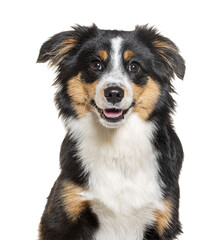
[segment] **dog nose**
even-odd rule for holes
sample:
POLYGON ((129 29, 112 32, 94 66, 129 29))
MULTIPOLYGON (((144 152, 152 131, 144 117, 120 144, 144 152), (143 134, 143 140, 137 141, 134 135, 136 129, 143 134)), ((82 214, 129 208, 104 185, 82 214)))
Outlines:
POLYGON ((107 101, 112 103, 114 106, 114 104, 119 102, 123 99, 124 95, 124 90, 122 88, 115 86, 111 86, 113 87, 109 87, 104 90, 104 96, 106 97, 107 101))

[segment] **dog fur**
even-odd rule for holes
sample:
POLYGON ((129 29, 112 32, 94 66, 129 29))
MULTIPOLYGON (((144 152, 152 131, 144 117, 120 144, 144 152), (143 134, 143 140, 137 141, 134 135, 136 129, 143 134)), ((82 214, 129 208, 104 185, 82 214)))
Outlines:
POLYGON ((55 83, 58 87, 55 98, 57 107, 65 125, 67 133, 61 147, 60 158, 60 164, 61 172, 52 189, 39 227, 39 240, 171 240, 181 233, 181 226, 178 213, 179 205, 179 188, 178 181, 183 159, 183 152, 181 144, 174 130, 171 114, 174 112, 175 104, 171 94, 174 90, 172 83, 174 75, 183 80, 185 69, 185 64, 176 45, 172 41, 158 33, 157 29, 147 26, 137 26, 134 31, 100 30, 94 25, 90 27, 76 26, 72 30, 56 34, 42 45, 37 62, 48 62, 57 69, 57 77, 55 83))

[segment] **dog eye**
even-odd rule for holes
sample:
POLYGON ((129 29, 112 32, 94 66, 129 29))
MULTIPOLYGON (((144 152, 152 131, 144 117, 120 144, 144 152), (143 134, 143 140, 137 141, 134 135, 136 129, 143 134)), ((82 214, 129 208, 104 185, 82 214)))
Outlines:
POLYGON ((138 73, 140 70, 141 69, 138 63, 137 62, 133 62, 129 64, 128 67, 128 71, 131 73, 138 73))
POLYGON ((99 61, 97 60, 90 63, 90 69, 94 71, 102 71, 103 67, 102 63, 99 61))

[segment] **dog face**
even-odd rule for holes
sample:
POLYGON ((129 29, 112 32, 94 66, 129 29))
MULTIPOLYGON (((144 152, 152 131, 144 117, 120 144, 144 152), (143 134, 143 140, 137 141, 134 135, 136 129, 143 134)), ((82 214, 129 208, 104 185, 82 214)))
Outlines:
POLYGON ((87 113, 91 113, 95 117, 97 117, 100 123, 107 128, 114 128, 118 127, 126 121, 130 114, 137 113, 139 117, 145 120, 149 119, 164 111, 169 112, 174 109, 174 102, 170 94, 173 89, 171 84, 171 80, 175 74, 182 79, 184 75, 185 68, 184 61, 179 54, 178 49, 174 43, 168 39, 158 34, 156 30, 146 26, 138 27, 133 31, 128 32, 124 31, 118 31, 100 30, 94 25, 91 27, 85 27, 77 26, 71 31, 63 32, 56 35, 42 45, 38 59, 38 62, 44 62, 49 61, 51 66, 57 67, 58 73, 56 83, 59 87, 56 96, 56 102, 61 114, 64 118, 74 117, 75 118, 83 118, 87 113))

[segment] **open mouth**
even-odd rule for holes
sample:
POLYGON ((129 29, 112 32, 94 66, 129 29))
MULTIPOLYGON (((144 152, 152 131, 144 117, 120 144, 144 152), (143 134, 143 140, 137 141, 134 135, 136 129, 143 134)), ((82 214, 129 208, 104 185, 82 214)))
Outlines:
POLYGON ((124 117, 124 111, 120 109, 116 109, 112 108, 114 109, 106 109, 102 110, 102 114, 104 117, 106 119, 111 122, 114 122, 122 120, 124 117))
POLYGON ((98 111, 100 113, 101 117, 110 122, 114 122, 112 123, 118 122, 124 119, 125 114, 127 113, 129 109, 135 105, 134 101, 129 108, 125 110, 114 108, 106 109, 102 109, 97 106, 94 100, 92 100, 91 103, 98 111))

